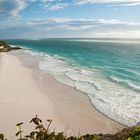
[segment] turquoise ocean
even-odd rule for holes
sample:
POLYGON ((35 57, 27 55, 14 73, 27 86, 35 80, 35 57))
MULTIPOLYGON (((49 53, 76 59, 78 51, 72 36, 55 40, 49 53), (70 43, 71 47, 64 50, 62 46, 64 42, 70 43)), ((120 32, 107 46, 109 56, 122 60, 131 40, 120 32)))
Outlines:
POLYGON ((125 125, 131 126, 136 124, 140 122, 140 40, 136 39, 131 40, 115 39, 48 39, 28 40, 16 39, 14 40, 7 40, 8 43, 12 45, 21 46, 24 48, 23 52, 33 55, 39 55, 41 58, 38 64, 38 68, 46 73, 50 74, 58 81, 66 85, 74 88, 86 94, 89 98, 91 102, 95 108, 110 118, 125 125))

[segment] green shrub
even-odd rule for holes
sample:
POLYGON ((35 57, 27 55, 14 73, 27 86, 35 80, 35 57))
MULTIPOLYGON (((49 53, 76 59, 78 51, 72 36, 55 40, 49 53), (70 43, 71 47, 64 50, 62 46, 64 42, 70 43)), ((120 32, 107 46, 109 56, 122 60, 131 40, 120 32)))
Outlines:
POLYGON ((131 131, 129 132, 127 137, 126 140, 140 140, 140 124, 139 126, 133 127, 131 131))

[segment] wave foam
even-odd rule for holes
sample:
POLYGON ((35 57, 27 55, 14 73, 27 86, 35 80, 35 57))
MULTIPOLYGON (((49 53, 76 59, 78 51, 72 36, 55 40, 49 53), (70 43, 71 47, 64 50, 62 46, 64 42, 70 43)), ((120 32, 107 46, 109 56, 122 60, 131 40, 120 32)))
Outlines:
POLYGON ((118 79, 118 78, 111 76, 113 77, 110 77, 112 81, 122 84, 123 84, 136 91, 140 92, 140 86, 134 84, 127 80, 118 79))

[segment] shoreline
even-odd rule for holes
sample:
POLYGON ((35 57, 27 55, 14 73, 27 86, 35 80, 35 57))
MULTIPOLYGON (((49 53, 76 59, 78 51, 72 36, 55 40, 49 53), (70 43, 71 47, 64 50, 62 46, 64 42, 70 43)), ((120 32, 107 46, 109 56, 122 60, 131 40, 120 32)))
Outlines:
MULTIPOLYGON (((109 120, 111 120, 115 125, 117 124, 121 129, 124 128, 129 127, 116 121, 111 118, 110 118, 103 113, 94 106, 89 97, 88 95, 83 92, 79 90, 65 84, 61 82, 60 82, 53 77, 53 75, 46 73, 43 71, 39 70, 38 65, 38 64, 41 59, 40 60, 40 55, 36 57, 35 58, 36 54, 35 56, 24 52, 22 55, 23 55, 23 59, 18 51, 18 53, 16 53, 12 52, 12 55, 16 55, 22 62, 22 65, 31 69, 32 69, 33 73, 35 70, 36 72, 33 76, 33 77, 36 81, 36 76, 41 74, 43 78, 44 76, 45 78, 43 79, 48 79, 48 77, 52 79, 54 80, 52 81, 56 81, 54 82, 60 84, 60 86, 66 87, 70 89, 72 89, 79 94, 82 94, 83 98, 86 98, 87 101, 91 107, 93 107, 94 110, 102 116, 108 119, 109 120), (31 63, 29 64, 28 65, 28 60, 29 59, 25 60, 25 57, 33 59, 36 59, 35 64, 34 63, 31 67, 31 63)), ((116 129, 115 132, 111 131, 111 133, 113 133, 117 132, 118 129, 116 129)), ((40 79, 37 79, 37 83, 39 80, 40 79)), ((42 84, 43 86, 43 83, 42 84)))
MULTIPOLYGON (((13 65, 17 68, 19 68, 19 71, 15 70, 14 76, 16 77, 18 73, 23 72, 25 72, 20 77, 26 76, 24 78, 25 82, 27 82, 27 85, 24 83, 26 88, 30 81, 31 83, 35 85, 30 89, 30 93, 36 90, 31 89, 34 88, 39 91, 39 92, 35 94, 35 99, 31 95, 30 98, 34 100, 39 98, 41 102, 40 107, 43 110, 39 110, 40 114, 41 114, 39 117, 44 120, 45 114, 47 114, 49 110, 51 112, 49 117, 54 118, 53 121, 55 125, 59 130, 57 131, 65 131, 69 126, 69 134, 76 134, 78 135, 80 129, 81 134, 94 133, 114 133, 123 128, 124 128, 124 126, 108 118, 95 109, 91 104, 87 96, 80 92, 70 87, 64 85, 56 81, 53 77, 38 70, 36 65, 37 61, 32 59, 33 57, 23 53, 21 57, 19 54, 9 53, 7 54, 2 54, 2 58, 1 56, 3 62, 0 62, 0 65, 5 65, 3 64, 6 58, 11 67, 13 65), (30 77, 28 82, 26 77, 30 77), (28 61, 30 57, 30 62, 26 61, 28 61), (41 104, 44 103, 43 107, 41 104), (27 75, 25 75, 26 72, 27 75), (27 56, 26 58, 24 57, 27 56), (13 62, 14 59, 14 64, 13 62), (46 107, 49 106, 48 108, 46 107), (45 113, 44 111, 45 108, 45 113)), ((25 92, 29 92, 29 88, 27 91, 20 84, 24 84, 22 83, 18 83, 18 79, 17 81, 14 81, 13 86, 15 85, 15 88, 19 88, 16 85, 17 83, 23 88, 19 90, 25 90, 25 92)), ((7 66, 4 68, 0 68, 0 77, 1 75, 1 69, 5 70, 6 67, 6 73, 7 73, 11 76, 10 74, 11 70, 7 68, 9 67, 9 66, 5 64, 7 66)), ((25 116, 24 117, 20 117, 19 116, 20 120, 24 122, 26 117, 25 116)), ((31 109, 33 109, 33 105, 37 105, 36 104, 30 103, 31 107, 31 109)), ((9 77, 6 77, 7 81, 7 86, 9 81, 9 77)), ((30 116, 30 118, 27 114, 29 120, 30 119, 35 116, 30 116)), ((13 127, 19 122, 13 122, 14 126, 13 127)), ((16 99, 18 94, 17 92, 15 95, 16 99)), ((27 112, 32 114, 35 112, 31 111, 33 112, 27 112)), ((28 97, 28 93, 24 93, 28 97)), ((20 114, 22 110, 18 110, 20 112, 20 114)), ((30 94, 33 95, 33 93, 30 94)), ((1 83, 0 86, 1 88, 1 83)), ((2 129, 1 127, 0 130, 2 129)))

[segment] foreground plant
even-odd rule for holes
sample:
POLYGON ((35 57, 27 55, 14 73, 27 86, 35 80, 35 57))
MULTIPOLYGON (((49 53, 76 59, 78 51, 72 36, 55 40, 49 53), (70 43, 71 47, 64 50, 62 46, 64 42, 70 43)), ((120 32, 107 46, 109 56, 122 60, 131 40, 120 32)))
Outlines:
POLYGON ((43 124, 41 119, 36 116, 36 117, 33 118, 30 122, 30 123, 34 123, 35 125, 35 131, 30 132, 30 134, 23 137, 22 135, 23 131, 21 129, 21 125, 23 125, 23 123, 21 123, 17 124, 17 125, 19 129, 20 130, 16 133, 16 137, 19 138, 16 140, 64 140, 66 139, 63 133, 63 132, 57 134, 54 132, 49 133, 49 131, 52 121, 51 119, 47 120, 47 124, 46 128, 43 124))
POLYGON ((7 140, 4 138, 4 134, 0 134, 0 140, 7 140))
MULTIPOLYGON (((18 132, 16 134, 17 140, 140 140, 140 125, 134 127, 126 128, 119 132, 113 135, 111 134, 97 134, 89 135, 89 134, 79 137, 74 137, 72 136, 68 138, 65 136, 63 132, 57 133, 55 131, 51 132, 50 129, 52 122, 52 120, 51 119, 47 120, 47 125, 45 126, 40 118, 37 117, 39 116, 36 116, 29 122, 32 123, 35 125, 35 130, 34 130, 27 135, 24 136, 23 133, 22 128, 23 122, 17 124, 18 130, 18 132)), ((0 134, 0 140, 6 140, 3 134, 0 134)))
POLYGON ((140 140, 140 126, 137 126, 135 127, 131 130, 130 131, 127 135, 127 136, 126 140, 140 140))

